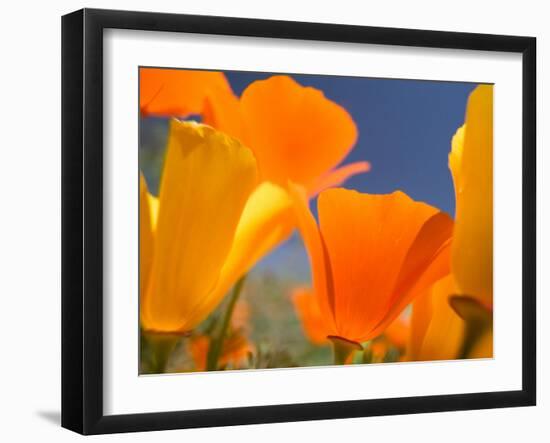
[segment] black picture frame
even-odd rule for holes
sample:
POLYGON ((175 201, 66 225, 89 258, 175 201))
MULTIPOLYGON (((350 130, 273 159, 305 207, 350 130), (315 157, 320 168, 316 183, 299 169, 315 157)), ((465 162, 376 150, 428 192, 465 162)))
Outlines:
POLYGON ((93 434, 310 420, 524 406, 535 405, 536 395, 536 38, 524 37, 280 21, 155 13, 83 9, 64 16, 62 20, 62 426, 83 434, 93 434), (522 390, 478 393, 262 406, 121 415, 105 415, 103 411, 103 175, 103 31, 108 28, 307 40, 508 52, 522 54, 523 73, 522 124, 523 183, 522 332, 522 390))

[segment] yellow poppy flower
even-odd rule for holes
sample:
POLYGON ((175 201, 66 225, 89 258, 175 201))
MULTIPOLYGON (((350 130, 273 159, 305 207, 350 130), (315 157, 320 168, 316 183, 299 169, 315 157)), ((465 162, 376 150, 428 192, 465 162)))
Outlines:
POLYGON ((406 360, 424 361, 429 360, 449 360, 459 358, 462 348, 465 331, 465 323, 449 304, 449 298, 452 294, 454 289, 454 278, 449 274, 427 289, 415 299, 412 305, 411 321, 406 360))
MULTIPOLYGON (((250 228, 257 220, 255 214, 250 215, 246 205, 257 185, 257 166, 252 152, 237 141, 205 125, 172 120, 169 140, 160 189, 156 227, 152 222, 150 201, 142 179, 141 192, 141 224, 140 228, 141 252, 141 323, 147 331, 179 333, 190 330, 206 317, 218 304, 231 284, 226 281, 238 278, 232 275, 232 269, 239 268, 240 245, 235 241, 240 235, 254 244, 254 228, 250 228)), ((258 239, 257 244, 245 246, 254 252, 262 248, 264 239, 258 239)), ((261 201, 268 208, 277 203, 276 199, 261 201)))
POLYGON ((477 87, 470 95, 467 105, 465 124, 457 130, 452 140, 452 147, 449 156, 449 165, 455 187, 456 211, 450 261, 451 274, 418 297, 413 304, 412 322, 407 359, 420 360, 453 359, 458 357, 477 358, 492 356, 493 250, 493 86, 483 85, 477 87), (477 338, 472 338, 471 334, 479 334, 477 338), (465 347, 463 343, 472 341, 465 347))
POLYGON ((456 203, 455 227, 452 249, 452 272, 457 286, 456 293, 472 297, 488 309, 492 309, 493 299, 493 87, 489 85, 480 85, 472 92, 468 100, 465 123, 457 132, 452 141, 452 150, 449 156, 449 164, 455 185, 456 203))

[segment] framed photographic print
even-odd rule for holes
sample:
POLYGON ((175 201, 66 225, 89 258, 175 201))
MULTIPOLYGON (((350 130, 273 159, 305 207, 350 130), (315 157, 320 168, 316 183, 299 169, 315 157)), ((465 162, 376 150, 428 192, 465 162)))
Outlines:
POLYGON ((536 400, 535 267, 536 247, 535 38, 199 16, 85 9, 62 17, 62 171, 63 175, 62 426, 84 434, 123 432, 534 405, 536 400))

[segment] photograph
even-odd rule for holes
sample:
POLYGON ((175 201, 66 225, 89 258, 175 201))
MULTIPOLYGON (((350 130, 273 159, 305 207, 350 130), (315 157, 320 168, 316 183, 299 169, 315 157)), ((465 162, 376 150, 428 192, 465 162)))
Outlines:
POLYGON ((438 360, 450 364, 469 359, 493 358, 493 84, 481 83, 289 73, 199 70, 157 66, 139 66, 139 136, 137 181, 139 188, 139 210, 139 310, 139 375, 242 370, 257 370, 346 365, 405 364, 438 360))

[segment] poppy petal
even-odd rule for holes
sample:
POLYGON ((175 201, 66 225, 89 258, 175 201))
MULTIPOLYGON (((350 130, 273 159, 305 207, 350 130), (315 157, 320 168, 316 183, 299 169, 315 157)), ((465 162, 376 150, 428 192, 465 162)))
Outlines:
POLYGON ((400 350, 404 350, 406 348, 408 340, 410 324, 410 320, 408 318, 404 318, 404 316, 398 316, 384 331, 384 335, 389 341, 389 342, 400 350))
POLYGON ((268 182, 263 182, 254 190, 247 201, 236 229, 232 245, 223 265, 216 286, 203 299, 193 312, 192 317, 202 312, 204 305, 217 305, 237 280, 247 272, 261 258, 289 237, 295 226, 295 217, 289 195, 285 190, 278 186, 268 182))
POLYGON ((191 357, 194 363, 194 367, 195 371, 206 371, 207 359, 210 346, 210 338, 205 335, 199 335, 190 338, 187 342, 187 350, 191 357))
POLYGON ((423 341, 431 321, 433 313, 433 309, 431 287, 422 294, 421 294, 415 298, 412 304, 411 324, 409 332, 409 337, 407 345, 407 352, 405 358, 405 360, 411 361, 418 360, 418 356, 421 355, 423 341))
POLYGON ((140 172, 140 219, 139 223, 140 233, 140 294, 143 295, 147 288, 153 260, 154 243, 153 210, 151 207, 151 197, 148 191, 146 183, 142 174, 140 172))
POLYGON ((296 221, 308 254, 312 272, 313 290, 317 298, 322 315, 329 331, 334 331, 334 295, 331 281, 329 279, 330 269, 330 265, 324 242, 316 222, 308 206, 308 200, 304 188, 289 181, 288 187, 296 217, 296 221))
POLYGON ((413 324, 422 323, 422 328, 413 330, 412 344, 408 357, 412 360, 449 360, 458 358, 462 348, 465 330, 465 323, 449 304, 449 297, 453 292, 455 283, 451 274, 438 281, 413 303, 413 324))
POLYGON ((289 237, 296 224, 291 200, 288 192, 279 186, 268 182, 262 182, 253 192, 247 202, 238 224, 233 245, 224 266, 222 273, 222 281, 225 274, 229 280, 236 281, 243 273, 247 271, 262 257, 289 237))
MULTIPOLYGON (((222 367, 229 365, 234 368, 246 367, 246 363, 250 354, 255 351, 254 345, 249 342, 245 335, 239 330, 234 330, 225 339, 219 360, 219 365, 222 367)), ((195 371, 206 371, 208 354, 211 341, 209 337, 205 335, 199 335, 193 337, 188 341, 187 346, 188 351, 191 356, 194 363, 194 367, 195 371)))
POLYGON ((386 316, 376 328, 376 334, 380 333, 418 294, 423 293, 435 282, 450 273, 450 252, 453 221, 448 215, 442 212, 437 212, 424 223, 411 246, 403 263, 388 308, 386 316))
POLYGON ((158 219, 159 203, 159 202, 158 198, 148 193, 147 195, 148 199, 151 221, 151 225, 153 232, 154 230, 155 232, 158 219))
POLYGON ((219 93, 224 94, 231 91, 228 81, 222 72, 185 70, 181 69, 140 68, 140 109, 142 117, 151 115, 160 116, 184 117, 193 114, 200 114, 203 110, 205 98, 210 95, 219 93))
POLYGON ((449 168, 451 172, 453 180, 455 192, 455 202, 458 197, 459 191, 462 187, 462 177, 461 172, 464 140, 465 124, 457 130, 452 139, 451 146, 451 151, 449 154, 449 168))
POLYGON ((196 307, 217 283, 224 262, 231 248, 240 217, 247 200, 257 182, 257 168, 252 152, 237 141, 205 125, 172 120, 159 197, 159 210, 156 234, 155 252, 149 294, 142 300, 142 320, 146 328, 158 331, 183 331, 191 329, 213 309, 215 305, 203 306, 200 313, 194 312, 196 307))
POLYGON ((238 97, 229 90, 208 96, 205 101, 204 109, 202 114, 204 123, 209 125, 227 134, 240 140, 243 140, 244 130, 244 123, 242 118, 240 102, 238 97))
POLYGON ((338 168, 321 177, 311 189, 309 195, 314 196, 326 189, 342 185, 349 178, 355 175, 370 171, 370 163, 364 161, 362 162, 355 162, 338 168))
POLYGON ((256 81, 246 88, 241 97, 241 107, 242 117, 246 124, 244 139, 246 145, 252 148, 257 159, 262 179, 285 186, 288 180, 301 184, 309 190, 314 186, 318 178, 335 167, 345 158, 357 139, 357 129, 351 117, 344 108, 328 99, 319 90, 309 87, 303 87, 289 76, 274 76, 266 80, 256 81))
MULTIPOLYGON (((395 301, 395 290, 402 267, 413 244, 425 222, 438 212, 435 208, 423 203, 417 202, 399 191, 388 195, 370 195, 338 188, 324 191, 319 195, 318 206, 321 233, 327 247, 334 285, 336 330, 340 336, 359 342, 365 341, 381 333, 399 313, 390 309, 395 301)), ((418 269, 418 277, 425 269, 418 269)))
POLYGON ((329 342, 328 337, 330 334, 325 323, 316 297, 312 290, 308 288, 295 288, 292 293, 291 298, 306 335, 313 344, 325 344, 329 342))
MULTIPOLYGON (((466 115, 466 121, 462 136, 462 152, 461 159, 459 168, 451 163, 457 196, 455 229, 452 252, 452 268, 458 288, 457 293, 469 295, 477 299, 488 308, 492 308, 493 278, 493 145, 493 87, 489 85, 477 86, 469 97, 466 115)), ((457 133, 456 145, 460 146, 460 135, 457 133)))

